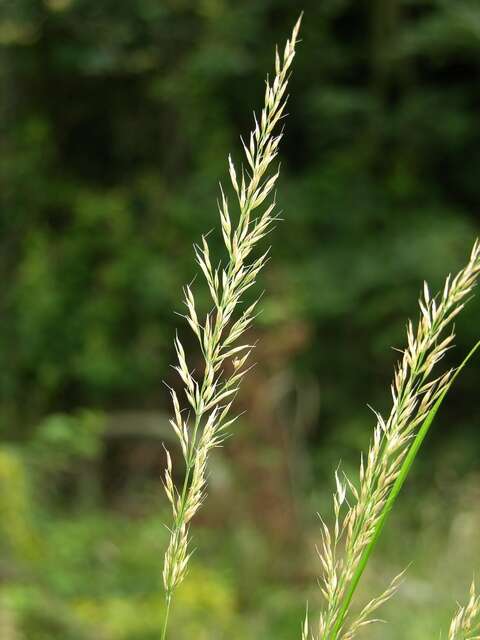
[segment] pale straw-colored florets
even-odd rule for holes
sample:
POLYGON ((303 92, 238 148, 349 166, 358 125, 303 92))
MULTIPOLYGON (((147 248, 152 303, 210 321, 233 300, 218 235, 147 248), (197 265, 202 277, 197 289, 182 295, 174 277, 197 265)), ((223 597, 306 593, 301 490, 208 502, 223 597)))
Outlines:
POLYGON ((308 632, 308 621, 304 622, 303 636, 320 640, 351 640, 360 627, 368 623, 372 612, 394 593, 398 585, 397 577, 385 593, 368 604, 353 621, 349 616, 351 599, 361 573, 366 551, 378 531, 387 501, 418 429, 437 401, 448 388, 452 378, 452 370, 431 379, 432 370, 453 344, 454 334, 450 324, 464 306, 480 273, 480 243, 476 240, 467 265, 454 278, 448 277, 441 293, 432 298, 426 282, 419 302, 420 318, 416 327, 409 321, 407 328, 407 345, 397 366, 391 388, 392 406, 387 418, 375 411, 376 422, 370 447, 366 456, 361 458, 358 483, 354 484, 344 475, 336 473, 336 490, 333 496, 334 525, 331 529, 321 519, 321 540, 318 551, 323 570, 321 588, 325 603, 315 630, 308 632))
POLYGON ((173 480, 172 460, 168 451, 164 482, 167 496, 172 508, 173 520, 170 530, 170 541, 165 556, 163 577, 168 603, 173 592, 184 578, 190 556, 189 545, 189 525, 205 498, 207 479, 207 464, 210 451, 221 444, 234 418, 229 417, 230 408, 241 381, 247 370, 247 362, 253 346, 239 341, 254 319, 257 301, 238 314, 238 309, 244 295, 254 284, 258 274, 266 262, 268 252, 249 260, 254 247, 271 229, 276 218, 273 192, 279 173, 278 168, 271 172, 271 167, 277 155, 282 133, 274 133, 285 112, 289 71, 294 58, 300 24, 299 19, 282 53, 275 52, 275 76, 272 83, 266 81, 265 104, 246 143, 242 140, 247 165, 237 170, 232 158, 228 158, 229 174, 239 212, 236 223, 232 218, 229 202, 221 186, 218 204, 222 234, 228 257, 224 265, 214 266, 206 236, 195 249, 196 260, 206 280, 212 301, 212 308, 201 321, 191 285, 184 288, 185 318, 198 340, 204 361, 200 375, 193 374, 179 337, 174 338, 177 360, 175 368, 183 384, 187 407, 183 406, 176 392, 172 389, 173 416, 170 422, 178 439, 185 463, 185 478, 181 489, 177 489, 173 480))
POLYGON ((480 640, 480 596, 476 594, 475 584, 473 580, 470 589, 470 597, 468 603, 463 606, 459 605, 458 609, 450 624, 448 640, 480 640))

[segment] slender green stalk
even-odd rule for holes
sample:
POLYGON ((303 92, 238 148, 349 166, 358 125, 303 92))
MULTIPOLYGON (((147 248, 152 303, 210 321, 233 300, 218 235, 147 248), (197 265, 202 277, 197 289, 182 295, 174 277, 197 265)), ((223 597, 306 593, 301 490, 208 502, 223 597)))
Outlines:
POLYGON ((171 596, 167 596, 166 599, 166 608, 164 621, 162 633, 161 638, 161 640, 165 640, 166 639, 168 624, 170 610, 171 604, 171 596))
POLYGON ((337 640, 338 634, 343 624, 351 602, 359 582, 382 533, 389 515, 410 471, 411 467, 439 409, 453 383, 462 370, 480 347, 480 340, 470 351, 455 372, 450 381, 428 414, 417 434, 402 465, 400 472, 392 488, 375 529, 372 539, 364 551, 347 591, 336 622, 329 637, 332 640, 337 640))

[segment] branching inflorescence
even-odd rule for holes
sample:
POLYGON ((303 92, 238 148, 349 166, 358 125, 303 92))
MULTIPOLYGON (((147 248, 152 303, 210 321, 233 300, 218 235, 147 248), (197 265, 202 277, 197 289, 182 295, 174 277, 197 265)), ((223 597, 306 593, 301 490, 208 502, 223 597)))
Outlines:
MULTIPOLYGON (((304 640, 351 640, 360 627, 369 623, 373 612, 394 593, 399 583, 399 575, 384 593, 367 604, 356 617, 349 616, 352 598, 386 518, 401 487, 423 437, 422 426, 428 427, 436 409, 450 386, 455 374, 452 369, 432 379, 431 372, 454 342, 454 332, 450 328, 453 320, 464 306, 480 273, 480 244, 477 239, 467 265, 453 278, 447 278, 442 292, 433 298, 426 283, 420 301, 420 318, 416 327, 409 321, 407 328, 407 345, 396 368, 391 390, 393 402, 389 416, 385 418, 376 411, 376 424, 368 454, 361 459, 358 483, 354 484, 344 475, 336 474, 336 490, 333 496, 334 524, 330 529, 322 519, 320 545, 318 551, 323 569, 322 590, 325 602, 317 627, 313 630, 307 616, 302 633, 304 640)), ((461 627, 466 616, 478 606, 478 600, 473 599, 466 609, 462 609, 454 626, 461 627)), ((464 637, 451 631, 451 638, 464 637)))
POLYGON ((273 83, 266 82, 265 104, 247 142, 242 141, 247 164, 238 172, 229 156, 229 174, 239 207, 238 221, 235 226, 230 214, 229 203, 222 187, 218 204, 223 240, 229 256, 224 266, 213 267, 207 240, 204 236, 200 245, 195 247, 196 258, 207 282, 214 306, 202 323, 198 317, 194 294, 190 286, 185 286, 186 319, 199 342, 204 362, 200 376, 194 376, 188 364, 184 349, 178 335, 175 340, 178 363, 175 367, 184 386, 187 408, 183 407, 175 391, 171 389, 174 414, 171 423, 180 444, 185 466, 183 487, 178 491, 173 481, 171 456, 168 452, 164 484, 173 515, 169 544, 165 555, 163 576, 167 602, 167 612, 163 634, 165 638, 170 604, 173 593, 184 578, 191 552, 189 548, 189 525, 205 498, 207 480, 206 471, 209 452, 223 441, 229 427, 236 419, 230 417, 230 409, 242 379, 248 369, 247 362, 253 345, 239 344, 240 339, 253 320, 258 300, 238 314, 237 310, 245 293, 254 283, 267 258, 268 252, 249 260, 254 247, 271 229, 276 219, 275 200, 272 196, 279 173, 278 169, 272 171, 271 166, 277 155, 282 133, 275 133, 285 113, 287 98, 286 91, 300 26, 300 17, 282 54, 276 51, 273 83))

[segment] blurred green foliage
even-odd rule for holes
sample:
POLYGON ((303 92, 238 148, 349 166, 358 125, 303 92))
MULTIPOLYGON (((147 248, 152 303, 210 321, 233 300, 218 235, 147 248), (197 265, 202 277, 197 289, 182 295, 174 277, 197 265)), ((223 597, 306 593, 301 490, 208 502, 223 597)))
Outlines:
MULTIPOLYGON (((299 10, 293 0, 8 0, 0 4, 1 163, 0 168, 0 266, 3 278, 0 300, 0 518, 0 629, 6 639, 149 640, 156 637, 163 614, 160 568, 164 537, 157 480, 130 500, 141 505, 134 518, 104 487, 130 480, 106 424, 112 411, 166 410, 168 399, 161 381, 168 378, 181 286, 195 276, 191 244, 216 224, 217 183, 225 177, 228 151, 239 157, 239 134, 250 130, 252 108, 261 105, 263 74, 271 67, 273 46, 284 39, 299 10)), ((287 372, 298 388, 313 387, 320 411, 296 434, 291 468, 301 514, 327 506, 331 473, 341 456, 347 469, 357 464, 358 450, 367 444, 371 419, 365 402, 381 409, 387 402, 394 347, 402 344, 405 319, 415 313, 415 298, 424 277, 436 285, 462 262, 480 227, 480 123, 479 119, 480 7, 477 0, 304 0, 305 19, 292 82, 278 199, 285 219, 276 229, 259 326, 272 366, 287 372), (275 331, 281 326, 290 340, 304 327, 304 340, 288 352, 275 331)), ((199 541, 204 545, 177 606, 174 638, 296 637, 306 588, 314 580, 295 549, 287 549, 245 521, 209 527, 207 520, 199 541), (292 567, 285 575, 271 574, 279 548, 292 567)), ((418 553, 423 584, 452 533, 447 528, 470 510, 444 488, 438 469, 449 469, 451 483, 476 483, 462 477, 478 469, 479 439, 475 373, 465 373, 448 402, 440 425, 428 445, 417 478, 428 514, 416 521, 417 506, 408 499, 399 523, 412 537, 407 551, 378 572, 382 579, 418 553), (439 528, 436 545, 415 544, 419 531, 435 532, 436 503, 452 514, 439 528)), ((419 600, 433 611, 409 638, 426 638, 452 601, 454 582, 434 597, 419 600)), ((283 487, 273 441, 259 445, 250 429, 241 442, 283 487)), ((456 362, 478 335, 478 299, 459 321, 456 362)), ((219 465, 211 480, 227 493, 242 474, 227 475, 219 465)), ((405 595, 391 639, 403 637, 402 613, 416 602, 405 595)), ((462 558, 457 573, 468 583, 471 559, 462 558)), ((395 555, 395 529, 385 543, 385 557, 395 555)), ((311 520, 302 519, 308 555, 311 520)))
MULTIPOLYGON (((94 2, 87 0, 27 1, 3 4, 0 27, 2 50, 2 225, 1 406, 3 427, 11 434, 28 431, 46 412, 93 405, 102 407, 163 402, 160 382, 171 359, 171 341, 180 286, 194 277, 191 243, 216 224, 215 197, 228 150, 239 150, 238 135, 249 130, 252 107, 260 105, 263 73, 270 68, 273 44, 283 38, 298 9, 287 0, 229 2, 225 0, 94 2)), ((300 361, 326 384, 341 377, 336 393, 363 402, 371 397, 370 386, 390 370, 391 358, 385 347, 400 342, 404 319, 412 311, 419 284, 424 276, 437 284, 445 272, 459 265, 478 227, 479 190, 476 167, 480 159, 477 74, 479 69, 478 6, 476 2, 384 0, 367 5, 342 0, 307 3, 302 43, 295 70, 285 144, 280 198, 286 219, 275 234, 275 260, 270 269, 264 323, 273 323, 289 317, 304 318, 312 327, 312 346, 300 361), (360 365, 364 371, 361 386, 353 373, 360 365)), ((341 406, 349 414, 359 405, 326 394, 326 416, 330 422, 341 406)), ((475 332, 474 322, 462 332, 461 344, 468 344, 475 332)))

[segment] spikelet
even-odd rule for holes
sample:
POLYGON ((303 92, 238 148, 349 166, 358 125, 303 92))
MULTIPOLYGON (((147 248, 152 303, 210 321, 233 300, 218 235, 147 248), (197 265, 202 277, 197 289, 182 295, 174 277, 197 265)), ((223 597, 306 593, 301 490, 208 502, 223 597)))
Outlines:
POLYGON ((194 376, 188 364, 184 348, 178 336, 174 339, 177 358, 176 370, 184 386, 186 406, 182 407, 176 393, 171 389, 173 409, 172 427, 179 441, 185 464, 185 477, 181 491, 174 486, 172 461, 168 452, 164 482, 166 493, 172 509, 173 522, 170 528, 170 540, 165 556, 163 577, 168 605, 174 591, 184 578, 191 553, 189 549, 189 525, 205 498, 207 487, 207 464, 210 451, 221 444, 229 427, 236 418, 229 418, 229 411, 242 379, 248 369, 247 363, 253 345, 237 343, 254 319, 256 301, 238 315, 238 308, 246 291, 252 287, 267 258, 267 252, 249 260, 255 245, 271 230, 276 218, 273 192, 279 173, 278 168, 272 171, 271 167, 277 156, 282 134, 274 132, 285 114, 287 86, 301 22, 299 18, 281 56, 277 49, 275 60, 275 76, 272 83, 266 82, 264 106, 247 141, 242 141, 247 165, 238 169, 229 155, 228 169, 239 213, 237 223, 232 218, 229 201, 221 185, 218 203, 222 236, 228 255, 227 263, 214 268, 206 236, 195 248, 196 260, 206 280, 214 307, 203 320, 199 319, 193 289, 189 286, 184 288, 185 318, 197 339, 204 359, 204 365, 200 376, 194 376))
POLYGON ((448 389, 453 372, 448 371, 432 379, 431 373, 453 343, 454 331, 447 332, 452 321, 463 308, 480 274, 480 242, 476 240, 468 263, 454 278, 448 277, 441 293, 433 298, 426 283, 419 301, 420 317, 416 328, 410 321, 407 326, 407 344, 402 358, 396 367, 391 388, 392 404, 390 414, 385 418, 375 411, 376 423, 367 456, 361 458, 358 484, 354 484, 346 477, 336 473, 336 490, 333 496, 334 525, 330 530, 322 519, 320 528, 321 538, 318 552, 323 569, 321 589, 326 604, 319 616, 318 632, 310 634, 313 640, 352 640, 359 628, 367 623, 371 613, 395 592, 398 582, 396 578, 384 594, 367 605, 356 619, 348 618, 351 595, 356 586, 353 582, 363 557, 379 526, 388 498, 418 429, 442 394, 448 389))
POLYGON ((456 613, 451 622, 449 630, 448 640, 480 640, 480 596, 476 594, 475 584, 473 580, 470 589, 470 597, 468 603, 463 606, 459 605, 456 613))

